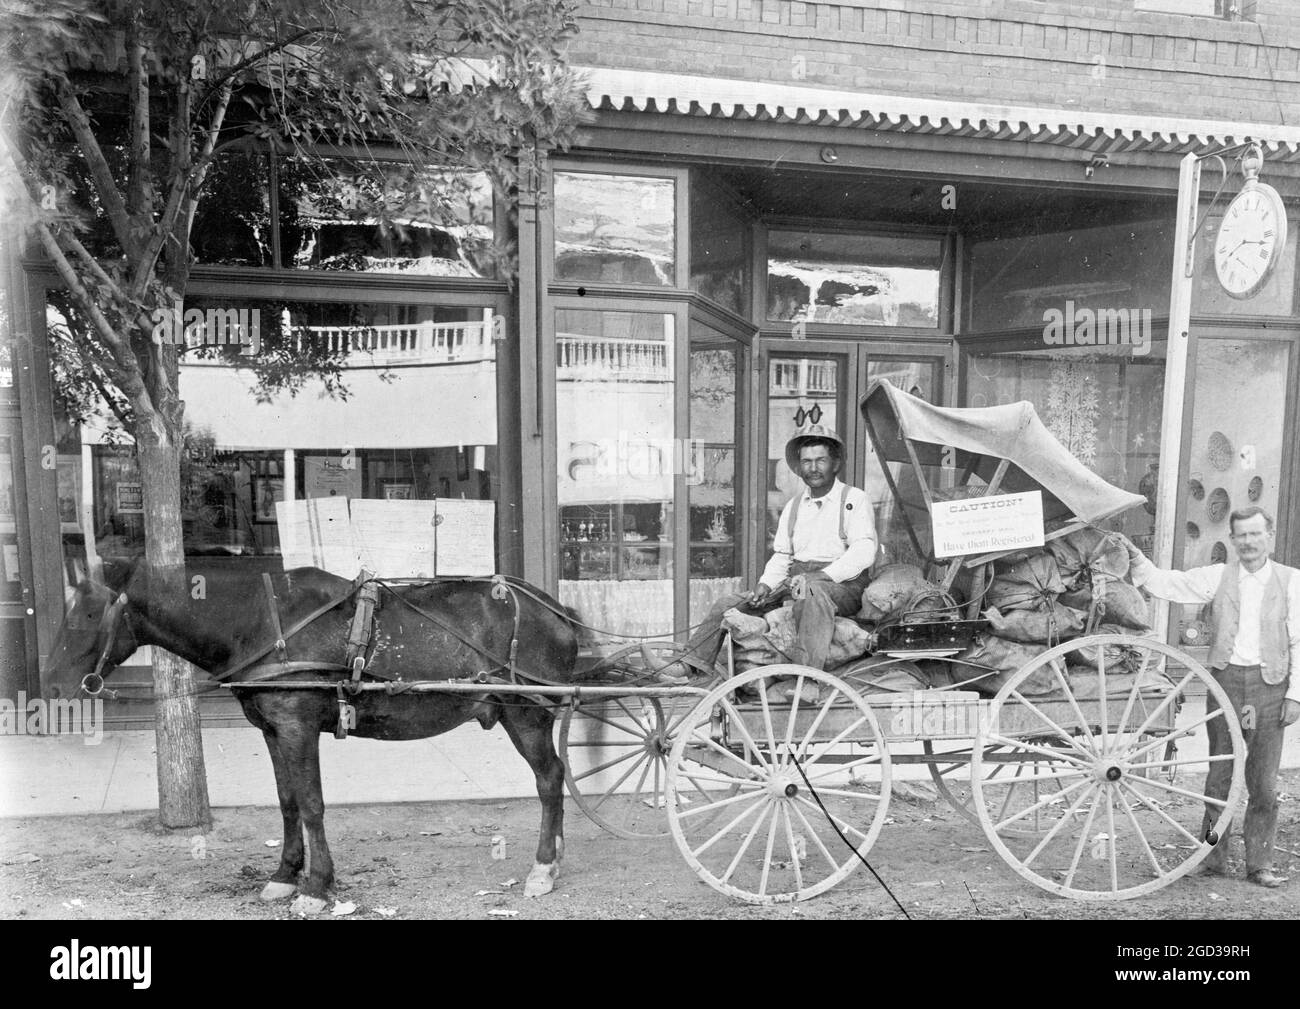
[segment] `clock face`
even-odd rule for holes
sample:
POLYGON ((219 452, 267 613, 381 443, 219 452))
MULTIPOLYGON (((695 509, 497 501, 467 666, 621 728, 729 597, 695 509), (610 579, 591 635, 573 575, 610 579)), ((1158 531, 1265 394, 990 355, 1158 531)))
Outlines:
POLYGON ((1226 292, 1234 298, 1243 299, 1253 296, 1267 280, 1276 266, 1286 242, 1286 214, 1281 199, 1271 186, 1259 183, 1244 189, 1229 205, 1219 229, 1214 248, 1214 261, 1218 280, 1226 292))

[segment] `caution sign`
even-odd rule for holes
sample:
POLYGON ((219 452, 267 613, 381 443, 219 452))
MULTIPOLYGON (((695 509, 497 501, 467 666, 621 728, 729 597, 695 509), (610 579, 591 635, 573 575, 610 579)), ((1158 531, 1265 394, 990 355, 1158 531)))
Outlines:
POLYGON ((934 503, 931 514, 935 557, 950 557, 1020 549, 1044 545, 1044 532, 1041 491, 1027 492, 934 503))

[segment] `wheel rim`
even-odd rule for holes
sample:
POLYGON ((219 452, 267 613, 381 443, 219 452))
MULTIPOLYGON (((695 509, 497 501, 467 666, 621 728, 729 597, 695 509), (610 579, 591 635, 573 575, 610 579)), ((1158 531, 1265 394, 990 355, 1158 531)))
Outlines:
POLYGON ((695 699, 670 699, 665 703, 656 698, 625 697, 584 705, 576 718, 572 707, 567 707, 561 719, 558 750, 565 767, 565 780, 570 796, 589 819, 616 836, 634 840, 666 837, 669 832, 664 813, 667 757, 677 725, 690 711, 695 699))
POLYGON ((1244 792, 1244 741, 1227 695, 1203 666, 1161 641, 1113 633, 1078 639, 1052 648, 1011 677, 995 697, 979 729, 971 762, 975 809, 990 844, 1019 875, 1049 892, 1086 900, 1118 900, 1140 896, 1164 887, 1193 869, 1212 849, 1201 839, 1203 811, 1214 809, 1213 833, 1222 837, 1244 792), (1032 779, 1041 794, 1008 796, 1008 786, 985 781, 984 749, 992 744, 1014 745, 1037 760, 1032 779), (1065 667, 1067 652, 1095 645, 1100 659, 1096 690, 1109 697, 1104 704, 1078 696, 1065 667), (1232 751, 1220 756, 1167 756, 1171 745, 1189 751, 1205 745, 1208 724, 1219 719, 1228 733, 1232 751), (1209 799, 1197 769, 1229 766, 1230 784, 1225 801, 1209 799), (1038 672, 1046 671, 1056 683, 1056 693, 1026 697, 1020 689, 1038 672), (1181 700, 1198 686, 1219 703, 1216 712, 1181 700), (1155 674, 1164 674, 1170 659, 1184 666, 1166 679, 1164 689, 1150 686, 1155 674), (1108 663, 1107 648, 1125 649, 1124 674, 1108 663), (1171 784, 1168 772, 1192 770, 1195 783, 1171 784), (1018 823, 1040 816, 1043 830, 1018 833, 1018 823))
POLYGON ((869 705, 843 681, 812 668, 786 665, 749 670, 718 686, 682 720, 669 759, 667 780, 668 824, 680 852, 699 877, 720 893, 753 903, 767 904, 809 899, 827 890, 851 874, 870 849, 884 823, 890 792, 890 761, 875 715, 869 705), (794 696, 787 704, 768 699, 767 691, 787 676, 794 696), (703 784, 734 789, 731 794, 716 793, 699 802, 698 790, 703 784), (852 844, 846 844, 831 823, 836 824, 852 844), (746 701, 744 691, 757 691, 757 698, 746 701), (816 687, 817 701, 802 695, 816 687))

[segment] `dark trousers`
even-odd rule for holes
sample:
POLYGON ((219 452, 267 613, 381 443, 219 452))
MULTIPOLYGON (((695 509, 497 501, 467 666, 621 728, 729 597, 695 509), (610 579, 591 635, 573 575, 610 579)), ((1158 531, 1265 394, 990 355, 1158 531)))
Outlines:
MULTIPOLYGON (((1230 698, 1234 710, 1243 723, 1242 730, 1247 750, 1245 772, 1248 800, 1243 829, 1247 873, 1272 868, 1278 810, 1276 792, 1276 782, 1283 746, 1284 728, 1280 722, 1287 684, 1268 685, 1264 682, 1258 666, 1236 666, 1231 664, 1212 673, 1230 698)), ((1205 795, 1222 800, 1228 796, 1233 770, 1233 761, 1212 762, 1205 784, 1205 795)), ((1210 755, 1231 754, 1231 739, 1222 719, 1214 719, 1207 723, 1210 755)), ((1206 863, 1219 868, 1226 867, 1229 838, 1232 828, 1230 823, 1206 863)), ((1202 829, 1202 837, 1219 817, 1222 810, 1207 803, 1202 829)), ((1207 713, 1218 710, 1219 704, 1211 695, 1207 700, 1207 713)))
MULTIPOLYGON (((791 662, 823 670, 833 637, 835 616, 855 616, 861 608, 862 593, 871 580, 865 570, 857 577, 841 583, 818 581, 810 583, 807 597, 794 603, 796 642, 789 656, 791 662)), ((784 605, 785 591, 773 593, 758 607, 747 605, 742 594, 728 594, 717 600, 687 645, 688 653, 710 667, 715 662, 722 642, 721 623, 726 611, 733 608, 755 615, 764 614, 784 605)), ((819 570, 824 564, 795 561, 791 564, 790 577, 819 570)))

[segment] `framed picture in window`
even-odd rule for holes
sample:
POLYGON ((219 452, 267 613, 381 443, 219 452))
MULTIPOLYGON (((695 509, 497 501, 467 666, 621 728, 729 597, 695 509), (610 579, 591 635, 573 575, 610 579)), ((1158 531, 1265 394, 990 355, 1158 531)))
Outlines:
POLYGON ((384 479, 380 483, 383 500, 412 500, 414 496, 414 484, 409 481, 384 479))
POLYGON ((258 476, 253 477, 254 505, 254 521, 261 524, 274 524, 276 520, 275 502, 284 501, 284 479, 280 477, 258 476))

